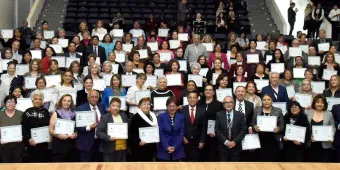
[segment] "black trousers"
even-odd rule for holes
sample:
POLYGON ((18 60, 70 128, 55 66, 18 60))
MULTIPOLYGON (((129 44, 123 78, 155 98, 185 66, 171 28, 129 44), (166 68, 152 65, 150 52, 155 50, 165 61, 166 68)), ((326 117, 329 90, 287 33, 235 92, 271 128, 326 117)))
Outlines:
POLYGON ((55 162, 75 162, 79 160, 79 154, 78 150, 74 149, 72 149, 72 150, 66 153, 53 153, 52 157, 52 161, 55 162))
POLYGON ((0 146, 0 158, 2 163, 22 163, 23 159, 24 147, 25 146, 21 143, 14 142, 12 143, 2 144, 4 145, 0 146))
POLYGON ((191 142, 190 140, 188 144, 184 144, 184 149, 186 157, 185 156, 185 161, 190 162, 198 162, 200 158, 200 154, 201 150, 199 148, 199 142, 195 140, 192 140, 191 142))
POLYGON ((219 161, 222 162, 239 162, 240 160, 240 154, 235 154, 229 149, 226 151, 220 151, 219 154, 219 161))
POLYGON ((49 160, 49 152, 48 148, 47 143, 42 143, 44 144, 38 144, 35 146, 34 147, 32 146, 27 147, 27 151, 28 157, 30 163, 39 163, 48 162, 49 160))
POLYGON ((91 149, 90 151, 84 151, 80 150, 80 161, 83 162, 101 162, 102 160, 102 155, 99 151, 99 147, 100 141, 99 139, 95 139, 91 149))
POLYGON ((333 41, 337 41, 338 39, 338 33, 340 33, 340 28, 339 30, 340 25, 340 21, 331 21, 332 27, 332 39, 333 41))
POLYGON ((290 34, 291 36, 294 29, 295 22, 289 22, 290 28, 289 36, 290 34))
POLYGON ((103 153, 103 158, 104 162, 126 162, 127 150, 119 150, 112 153, 108 153, 110 154, 103 153))

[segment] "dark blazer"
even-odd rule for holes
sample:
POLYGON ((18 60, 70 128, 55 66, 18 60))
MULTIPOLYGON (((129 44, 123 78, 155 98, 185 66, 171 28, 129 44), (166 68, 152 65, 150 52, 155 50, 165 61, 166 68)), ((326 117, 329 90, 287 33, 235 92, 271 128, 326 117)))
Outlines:
POLYGON ((296 20, 296 12, 292 9, 294 8, 289 7, 288 12, 288 22, 290 23, 294 23, 296 20))
MULTIPOLYGON (((236 70, 238 65, 236 64, 238 63, 233 63, 235 64, 231 64, 228 74, 228 78, 231 80, 234 76, 235 73, 236 75, 236 70)), ((241 67, 242 65, 243 70, 248 70, 248 65, 245 60, 244 62, 243 60, 241 67)))
POLYGON ((334 117, 335 126, 336 130, 334 138, 334 144, 338 149, 340 146, 340 131, 339 127, 340 123, 340 104, 336 104, 338 105, 334 105, 331 111, 332 111, 333 119, 334 117))
POLYGON ((226 152, 230 149, 224 145, 224 144, 226 140, 233 141, 237 144, 234 148, 231 148, 232 153, 235 154, 239 154, 242 150, 242 143, 241 143, 244 138, 247 131, 247 128, 244 119, 245 119, 244 114, 238 111, 234 110, 233 111, 232 123, 231 132, 231 139, 228 139, 228 134, 227 117, 226 110, 221 110, 223 111, 218 112, 216 116, 215 129, 216 134, 218 141, 218 150, 221 152, 226 152))
MULTIPOLYGON (((113 115, 109 113, 102 116, 100 121, 97 127, 97 137, 102 140, 101 141, 100 144, 99 151, 106 154, 114 153, 115 151, 116 142, 114 141, 110 141, 110 136, 107 135, 107 127, 108 123, 114 123, 114 121, 112 116, 113 115)), ((128 119, 125 113, 119 113, 122 119, 123 123, 128 123, 128 119)))
MULTIPOLYGON (((68 52, 64 54, 66 58, 67 57, 70 57, 70 53, 68 52)), ((76 54, 76 58, 81 58, 82 56, 77 53, 74 54, 76 54)))
POLYGON ((196 105, 196 111, 194 123, 193 125, 191 124, 190 119, 189 105, 184 105, 180 111, 184 116, 185 128, 185 136, 189 143, 191 143, 191 141, 194 141, 198 143, 203 143, 205 142, 206 130, 206 123, 205 108, 204 108, 200 106, 196 105))
MULTIPOLYGON (((77 53, 75 53, 76 57, 76 58, 80 58, 80 66, 82 66, 82 63, 87 62, 87 57, 86 57, 86 61, 84 61, 85 58, 80 55, 77 53)), ((68 52, 67 52, 64 54, 66 58, 69 57, 70 57, 70 53, 68 52)), ((81 68, 80 68, 81 70, 83 69, 81 68)), ((68 65, 67 68, 69 67, 68 65)))
POLYGON ((340 90, 337 90, 334 94, 334 96, 333 95, 330 89, 328 89, 330 88, 326 89, 323 91, 323 95, 324 97, 335 97, 340 98, 340 90))
MULTIPOLYGON (((215 69, 213 67, 211 70, 210 68, 206 75, 207 81, 210 85, 210 82, 213 78, 213 73, 215 73, 215 69)), ((222 68, 220 69, 222 70, 221 74, 227 74, 228 73, 227 70, 226 70, 222 68)))
POLYGON ((139 50, 146 49, 148 54, 148 58, 146 59, 140 59, 140 62, 145 63, 145 61, 149 60, 151 58, 152 54, 151 48, 149 46, 145 45, 141 46, 143 47, 141 49, 138 44, 135 44, 137 45, 132 48, 130 53, 128 57, 129 61, 132 61, 133 59, 133 54, 134 52, 139 50))
POLYGON ((266 94, 270 95, 273 100, 273 102, 287 102, 287 105, 289 105, 289 100, 286 88, 284 86, 280 85, 278 87, 278 92, 277 99, 274 94, 274 90, 271 85, 269 85, 267 86, 262 88, 262 93, 260 94, 262 94, 261 98, 266 94))
MULTIPOLYGON (((314 43, 312 43, 315 48, 318 54, 319 51, 318 46, 319 43, 321 43, 321 40, 319 39, 317 39, 312 42, 314 43)), ((330 46, 332 46, 332 40, 327 38, 325 40, 326 43, 330 43, 330 46)), ((323 55, 320 57, 324 57, 322 56, 328 52, 329 51, 324 51, 324 53, 320 55, 323 55)))
MULTIPOLYGON (((245 117, 243 118, 245 118, 246 126, 249 127, 251 126, 251 122, 253 117, 254 111, 254 105, 253 103, 246 100, 244 100, 245 106, 245 114, 244 112, 245 117)), ((237 108, 239 107, 235 105, 235 110, 239 109, 237 108)), ((235 100, 237 100, 236 98, 235 100)))
MULTIPOLYGON (((79 150, 86 151, 88 152, 91 151, 92 146, 94 142, 95 130, 96 129, 94 129, 90 131, 86 131, 86 127, 77 127, 78 133, 76 141, 76 145, 79 150)), ((76 111, 92 111, 88 102, 85 103, 76 108, 76 111)), ((102 115, 106 114, 104 105, 102 103, 98 103, 97 106, 99 110, 101 115, 102 115)))
MULTIPOLYGON (((103 64, 106 60, 106 55, 105 48, 98 45, 97 46, 98 56, 96 57, 100 57, 100 63, 103 64)), ((82 66, 87 66, 87 56, 90 54, 94 54, 96 53, 92 50, 94 50, 93 47, 94 49, 93 45, 89 45, 86 49, 85 56, 83 54, 83 64, 86 64, 82 66)))
MULTIPOLYGON (((131 75, 137 75, 138 73, 134 71, 130 72, 133 74, 131 75)), ((127 73, 125 71, 120 75, 126 75, 127 73)))
POLYGON ((175 152, 172 154, 173 160, 176 160, 184 158, 185 156, 183 145, 182 140, 183 142, 184 132, 185 132, 184 127, 184 117, 182 114, 176 113, 175 117, 174 118, 174 124, 173 129, 171 123, 171 118, 168 112, 167 112, 160 114, 158 118, 158 122, 160 135, 160 142, 158 145, 157 157, 163 160, 170 160, 170 155, 167 150, 168 147, 171 146, 175 148, 175 152))
POLYGON ((77 107, 85 103, 87 103, 87 92, 86 94, 85 89, 81 89, 83 90, 77 91, 77 95, 76 104, 77 107))

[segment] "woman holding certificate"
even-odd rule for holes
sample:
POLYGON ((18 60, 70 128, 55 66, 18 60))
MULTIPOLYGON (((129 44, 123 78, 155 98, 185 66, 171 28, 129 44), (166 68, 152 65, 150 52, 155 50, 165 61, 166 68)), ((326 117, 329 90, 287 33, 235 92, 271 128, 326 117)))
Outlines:
POLYGON ((110 83, 110 87, 105 88, 103 94, 103 98, 102 102, 104 105, 106 110, 109 111, 110 106, 110 102, 109 100, 111 96, 126 96, 127 93, 125 88, 122 87, 122 84, 120 76, 118 74, 114 74, 111 78, 110 83))
POLYGON ((71 95, 65 94, 59 99, 56 110, 52 115, 50 121, 49 127, 49 131, 52 136, 52 155, 53 153, 52 162, 70 162, 74 160, 75 156, 75 140, 77 136, 77 132, 74 132, 75 126, 75 106, 71 95))
POLYGON ((323 91, 323 96, 326 97, 333 97, 340 98, 340 77, 337 75, 333 75, 332 77, 331 75, 330 82, 328 88, 323 91))
POLYGON ((111 61, 105 61, 102 66, 102 72, 99 73, 100 76, 104 78, 105 76, 109 76, 111 79, 112 75, 112 70, 113 68, 110 62, 111 61))
POLYGON ((262 106, 262 102, 260 97, 255 93, 257 93, 257 89, 256 84, 254 81, 248 81, 248 83, 247 83, 245 88, 246 90, 246 94, 244 99, 249 101, 253 103, 254 105, 254 107, 261 106, 262 106))
POLYGON ((231 82, 247 82, 247 80, 245 76, 245 71, 242 66, 237 66, 236 69, 236 73, 234 77, 232 78, 231 82))
POLYGON ((257 45, 257 42, 253 40, 251 40, 249 46, 249 50, 245 51, 244 54, 246 57, 246 58, 248 65, 248 70, 245 72, 248 72, 248 75, 254 75, 256 71, 256 64, 264 62, 262 52, 260 50, 256 49, 257 45))
POLYGON ((264 63, 258 63, 256 66, 256 73, 253 75, 249 75, 248 78, 249 76, 248 80, 254 81, 256 79, 265 80, 263 79, 268 80, 269 78, 269 76, 265 74, 265 67, 264 63))
MULTIPOLYGON (((297 81, 293 79, 293 74, 291 69, 289 68, 287 68, 284 70, 283 77, 284 78, 280 79, 279 84, 287 88, 289 87, 293 87, 291 88, 294 89, 294 93, 298 91, 299 91, 300 86, 299 85, 297 81)), ((289 97, 292 98, 292 97, 293 96, 289 97)))
POLYGON ((281 109, 272 106, 273 102, 272 97, 266 94, 262 98, 262 106, 254 108, 254 113, 252 123, 251 123, 253 131, 259 134, 260 144, 261 144, 261 148, 257 150, 257 155, 258 161, 265 162, 276 162, 280 161, 280 145, 281 133, 284 127, 284 123, 282 111, 281 109))
MULTIPOLYGON (((122 74, 124 71, 122 64, 118 62, 116 62, 116 56, 117 58, 116 54, 117 55, 116 53, 112 51, 113 52, 109 52, 108 59, 107 61, 109 61, 111 65, 115 65, 114 64, 118 65, 118 70, 117 70, 118 72, 113 71, 113 73, 120 74, 122 74)), ((124 55, 124 60, 125 58, 125 53, 124 55)))
POLYGON ((321 65, 318 74, 319 77, 326 82, 326 86, 328 86, 329 82, 329 76, 330 74, 334 75, 334 74, 338 75, 339 73, 339 65, 335 60, 335 58, 333 54, 331 53, 327 53, 325 56, 325 60, 321 65))
POLYGON ((39 77, 43 75, 40 71, 40 60, 38 59, 32 59, 30 63, 28 63, 29 65, 29 72, 26 73, 22 76, 27 77, 39 77))
POLYGON ((307 154, 307 160, 310 162, 328 162, 332 161, 332 147, 334 138, 335 128, 335 124, 332 113, 326 109, 328 106, 326 98, 321 94, 314 97, 312 104, 312 110, 306 111, 307 116, 309 123, 311 127, 312 135, 311 140, 306 141, 309 148, 307 154))
POLYGON ((191 80, 195 80, 196 83, 197 81, 198 91, 199 93, 203 93, 205 85, 206 83, 207 85, 207 78, 206 80, 205 76, 201 76, 200 74, 201 66, 199 63, 195 63, 191 65, 191 76, 190 74, 188 75, 187 73, 186 78, 187 82, 188 81, 190 76, 201 77, 203 77, 197 80, 196 78, 196 80, 192 78, 191 80))
POLYGON ((138 112, 138 102, 137 104, 135 100, 136 94, 135 96, 136 91, 147 90, 147 88, 144 84, 147 78, 145 74, 143 73, 139 73, 136 77, 136 85, 130 87, 127 92, 126 97, 126 102, 129 106, 129 118, 130 118, 138 112))
POLYGON ((93 63, 89 65, 89 73, 88 77, 89 76, 94 80, 102 79, 103 77, 99 75, 101 71, 101 69, 99 65, 100 64, 94 63, 93 63))
POLYGON ((103 38, 103 40, 101 44, 99 45, 101 46, 105 49, 106 57, 107 60, 108 58, 108 56, 111 51, 113 51, 114 47, 114 44, 112 39, 110 35, 111 34, 105 34, 103 38))
POLYGON ((183 104, 178 107, 182 107, 184 105, 188 105, 186 104, 184 103, 187 102, 187 99, 183 99, 187 97, 188 92, 194 91, 199 97, 200 99, 199 91, 198 93, 198 88, 195 82, 196 81, 191 80, 188 80, 186 84, 185 89, 182 90, 181 96, 181 100, 180 103, 183 104))
MULTIPOLYGON (((172 50, 169 50, 169 45, 168 41, 163 41, 161 44, 161 49, 156 51, 156 53, 160 54, 161 53, 169 53, 171 54, 171 58, 172 60, 175 56, 175 55, 172 50)), ((166 63, 170 61, 170 60, 168 61, 164 61, 164 63, 166 63)))
POLYGON ((99 151, 103 153, 103 158, 104 162, 126 162, 127 150, 127 133, 128 119, 126 114, 120 112, 121 102, 120 98, 112 98, 109 105, 110 109, 110 113, 102 115, 99 123, 97 129, 97 134, 96 132, 97 137, 101 140, 100 144, 99 151), (115 127, 120 127, 121 130, 126 129, 126 132, 116 132, 116 135, 120 135, 115 137, 115 131, 109 131, 107 130, 115 127), (124 134, 126 136, 120 136, 124 134))
POLYGON ((24 80, 22 76, 18 76, 16 73, 16 63, 13 61, 11 61, 7 63, 7 73, 1 75, 1 80, 4 84, 6 88, 7 89, 3 92, 7 95, 13 92, 13 88, 19 86, 21 86, 22 88, 24 80))
POLYGON ((23 55, 22 64, 30 64, 32 60, 32 55, 30 51, 25 51, 23 55))
POLYGON ((132 61, 134 64, 136 69, 143 69, 144 65, 144 63, 140 62, 140 53, 138 51, 134 51, 132 57, 132 61))
POLYGON ((126 54, 127 52, 123 50, 122 41, 116 41, 114 49, 112 52, 114 52, 116 57, 119 58, 118 55, 122 55, 123 57, 123 59, 120 58, 119 61, 116 62, 122 63, 121 64, 126 62, 128 59, 126 54))
POLYGON ((139 102, 137 112, 131 119, 129 128, 128 139, 129 147, 131 151, 131 161, 136 162, 152 162, 156 153, 157 149, 157 144, 159 141, 159 135, 157 118, 154 113, 150 111, 151 107, 151 98, 142 98, 139 102), (143 141, 142 138, 148 141, 143 141), (149 131, 145 130, 149 128, 149 131), (155 128, 157 128, 157 132, 156 130, 155 128), (153 130, 151 129, 155 129, 155 131, 153 130))
POLYGON ((227 74, 220 74, 216 80, 216 84, 215 88, 218 89, 226 89, 231 87, 230 83, 231 84, 230 82, 229 84, 229 79, 227 74))
POLYGON ((40 91, 34 91, 31 96, 33 107, 27 109, 24 113, 22 119, 22 129, 24 142, 27 148, 28 157, 31 163, 39 163, 48 161, 48 143, 50 142, 50 138, 48 129, 50 117, 49 111, 45 108, 43 103, 44 99, 44 94, 40 91), (33 134, 33 136, 30 135, 33 134))
POLYGON ((41 61, 40 63, 40 67, 41 71, 43 74, 47 74, 50 68, 50 65, 51 57, 56 55, 56 54, 53 48, 51 47, 46 47, 45 51, 45 55, 41 61))
POLYGON ((5 105, 5 109, 4 111, 0 111, 0 125, 1 131, 7 131, 9 135, 7 136, 1 136, 0 147, 1 152, 0 157, 2 163, 22 163, 22 161, 24 150, 24 146, 22 141, 22 137, 21 132, 22 134, 21 122, 23 113, 20 111, 15 109, 17 102, 17 101, 16 97, 12 95, 9 95, 5 97, 4 101, 5 105), (11 126, 14 128, 12 128, 8 129, 7 126, 11 126), (17 127, 15 129, 13 126, 17 127))
POLYGON ((229 79, 232 79, 236 73, 236 70, 237 66, 242 66, 243 68, 243 70, 248 70, 248 65, 244 59, 244 57, 242 53, 241 52, 237 52, 236 57, 236 62, 232 64, 231 64, 228 75, 229 75, 229 79))
MULTIPOLYGON (((162 69, 163 71, 164 74, 167 70, 167 65, 165 63, 161 63, 160 59, 160 55, 158 53, 154 53, 153 56, 152 61, 155 67, 155 69, 162 69)), ((169 63, 171 61, 170 59, 169 63)))
POLYGON ((226 70, 230 69, 229 68, 229 65, 226 54, 222 52, 222 48, 221 44, 217 43, 216 44, 214 48, 214 51, 210 53, 208 63, 210 68, 214 67, 213 66, 213 62, 215 59, 216 58, 221 58, 223 62, 224 66, 223 68, 226 70))
MULTIPOLYGON (((311 102, 313 99, 317 94, 318 93, 314 93, 312 89, 312 86, 311 81, 310 81, 306 79, 304 80, 303 81, 299 91, 299 94, 309 95, 311 96, 310 101, 310 102, 306 101, 304 102, 310 103, 311 103, 311 102)), ((308 107, 302 106, 303 107, 308 110, 312 109, 311 108, 311 106, 306 106, 308 107)), ((297 100, 296 97, 292 97, 294 98, 291 100, 295 101, 297 100)), ((301 101, 300 102, 301 104, 301 101)))
POLYGON ((311 135, 310 126, 307 117, 304 113, 303 111, 304 109, 298 102, 294 101, 290 104, 288 111, 288 112, 284 117, 284 128, 282 132, 283 136, 284 134, 283 141, 283 149, 284 161, 287 162, 303 162, 304 158, 304 153, 306 149, 306 142, 310 140, 311 135), (303 133, 303 128, 305 132, 305 135, 298 135, 292 133, 303 133), (302 131, 299 130, 302 129, 302 131), (295 137, 298 136, 297 138, 295 137))
MULTIPOLYGON (((171 90, 174 94, 176 98, 177 105, 180 105, 181 97, 182 90, 184 86, 184 78, 183 74, 179 72, 180 66, 179 62, 176 60, 172 60, 174 61, 170 62, 171 67, 171 71, 167 72, 166 75, 172 75, 176 74, 178 75, 179 73, 181 80, 180 79, 181 83, 180 85, 169 86, 168 89, 169 90, 171 90)), ((169 84, 169 79, 167 79, 168 81, 169 84)), ((177 81, 178 83, 178 80, 174 80, 177 81)))
POLYGON ((174 97, 169 97, 166 102, 167 109, 166 112, 159 115, 158 124, 159 124, 160 140, 161 141, 158 145, 157 154, 157 158, 161 161, 181 161, 181 159, 185 157, 185 155, 182 141, 184 137, 184 116, 181 114, 177 113, 177 107, 176 102, 174 97))
POLYGON ((222 60, 220 58, 216 58, 214 61, 214 68, 212 68, 208 71, 206 76, 207 78, 207 82, 210 84, 216 85, 216 80, 218 76, 218 75, 223 74, 227 74, 227 70, 223 69, 222 66, 222 60))
POLYGON ((157 81, 157 89, 152 91, 151 94, 151 98, 153 109, 153 110, 157 116, 158 115, 166 111, 166 108, 163 108, 162 105, 164 104, 163 99, 165 98, 174 97, 174 95, 172 91, 167 89, 167 79, 165 76, 161 76, 157 81), (163 103, 158 103, 161 101, 163 103))

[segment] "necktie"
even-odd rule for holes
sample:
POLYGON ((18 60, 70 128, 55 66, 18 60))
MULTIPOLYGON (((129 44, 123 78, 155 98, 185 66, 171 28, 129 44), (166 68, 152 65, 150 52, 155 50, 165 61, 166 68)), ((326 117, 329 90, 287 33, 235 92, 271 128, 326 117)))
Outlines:
POLYGON ((242 104, 243 103, 239 103, 239 106, 238 111, 242 113, 243 113, 242 104))
POLYGON ((99 121, 96 109, 95 107, 91 108, 94 110, 96 117, 96 122, 98 125, 99 121))
POLYGON ((98 56, 97 50, 97 46, 95 46, 94 49, 95 55, 98 56))
POLYGON ((227 116, 228 125, 231 126, 229 125, 231 122, 230 113, 228 113, 227 116))
POLYGON ((192 107, 190 117, 191 124, 194 124, 194 118, 195 120, 194 113, 194 109, 192 107))

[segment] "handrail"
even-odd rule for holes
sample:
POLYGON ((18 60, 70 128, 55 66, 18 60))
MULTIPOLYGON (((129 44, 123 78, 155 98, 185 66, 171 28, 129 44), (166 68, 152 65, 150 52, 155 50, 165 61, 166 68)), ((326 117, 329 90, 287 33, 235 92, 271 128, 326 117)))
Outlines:
POLYGON ((35 0, 35 1, 31 9, 30 8, 30 12, 26 20, 27 20, 28 24, 28 26, 32 28, 33 30, 35 26, 35 22, 36 23, 43 8, 46 1, 47 0, 35 0))

